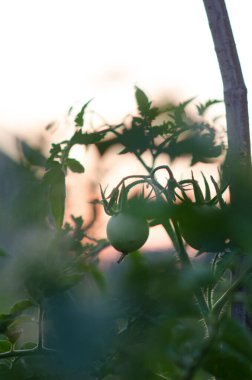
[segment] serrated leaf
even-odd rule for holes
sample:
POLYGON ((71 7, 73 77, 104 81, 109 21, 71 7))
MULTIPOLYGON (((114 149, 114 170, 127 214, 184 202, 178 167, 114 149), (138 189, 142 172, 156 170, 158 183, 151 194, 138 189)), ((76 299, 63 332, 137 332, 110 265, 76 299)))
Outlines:
POLYGON ((140 88, 136 87, 134 88, 136 88, 135 95, 135 96, 140 114, 143 116, 147 116, 145 115, 149 112, 151 103, 148 98, 147 96, 140 88))
POLYGON ((169 112, 170 116, 173 116, 175 122, 177 126, 177 127, 181 128, 186 127, 187 129, 188 125, 184 123, 185 109, 195 98, 194 96, 186 101, 181 103, 171 111, 173 113, 169 112))
POLYGON ((208 109, 213 105, 223 102, 222 100, 212 99, 214 100, 208 100, 208 101, 204 103, 200 103, 197 105, 196 106, 198 113, 199 116, 203 116, 208 109))
POLYGON ((84 124, 84 117, 85 111, 87 107, 89 104, 93 99, 91 99, 85 104, 84 104, 80 111, 75 118, 75 121, 74 119, 76 126, 77 127, 82 127, 84 124))
POLYGON ((85 170, 82 164, 78 161, 72 158, 67 158, 66 162, 67 166, 72 172, 77 173, 83 173, 85 170))
POLYGON ((31 300, 27 299, 16 302, 12 307, 11 306, 10 313, 15 314, 23 312, 23 311, 32 306, 34 306, 34 304, 31 300))
POLYGON ((77 144, 86 145, 95 144, 99 142, 99 141, 103 139, 106 133, 104 132, 83 133, 81 132, 83 131, 77 131, 71 139, 71 143, 72 145, 77 144))

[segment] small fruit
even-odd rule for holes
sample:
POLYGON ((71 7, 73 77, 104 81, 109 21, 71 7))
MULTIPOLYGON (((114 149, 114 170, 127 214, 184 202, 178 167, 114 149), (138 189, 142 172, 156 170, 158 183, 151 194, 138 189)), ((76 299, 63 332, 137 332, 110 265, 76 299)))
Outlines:
POLYGON ((204 204, 198 205, 199 204, 183 205, 184 204, 177 206, 176 214, 176 218, 179 223, 181 233, 185 241, 192 247, 198 250, 217 251, 221 251, 225 248, 228 237, 226 226, 226 222, 225 213, 215 205, 204 204))
POLYGON ((109 221, 107 225, 107 235, 108 239, 113 247, 119 251, 125 253, 133 252, 141 247, 146 241, 149 235, 149 226, 146 220, 134 215, 127 213, 122 212, 112 216, 109 221))

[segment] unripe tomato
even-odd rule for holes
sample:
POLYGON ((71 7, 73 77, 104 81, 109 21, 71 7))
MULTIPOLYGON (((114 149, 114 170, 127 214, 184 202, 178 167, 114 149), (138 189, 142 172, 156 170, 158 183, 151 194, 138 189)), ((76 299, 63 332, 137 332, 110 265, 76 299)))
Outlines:
POLYGON ((138 217, 138 216, 127 213, 122 212, 112 216, 109 221, 107 225, 107 236, 112 246, 116 249, 121 252, 128 253, 136 250, 140 248, 146 241, 148 237, 149 233, 149 226, 146 220, 138 217))
POLYGON ((186 205, 178 205, 176 212, 176 218, 179 223, 180 230, 183 238, 190 246, 198 250, 219 251, 223 250, 226 245, 226 241, 228 238, 226 218, 224 212, 214 205, 202 204, 203 205, 193 204, 186 205))

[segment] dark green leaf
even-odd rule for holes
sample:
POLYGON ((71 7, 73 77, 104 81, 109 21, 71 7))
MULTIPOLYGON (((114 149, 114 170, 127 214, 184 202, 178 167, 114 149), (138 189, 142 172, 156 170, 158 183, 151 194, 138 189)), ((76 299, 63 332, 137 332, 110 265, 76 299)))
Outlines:
POLYGON ((159 113, 159 109, 155 107, 154 107, 150 108, 150 109, 148 113, 148 117, 149 121, 151 121, 155 120, 159 113))
POLYGON ((205 188, 205 200, 206 202, 210 201, 211 197, 211 194, 209 185, 203 172, 201 172, 204 182, 205 188))
POLYGON ((139 111, 142 116, 146 116, 150 109, 150 107, 151 103, 146 95, 140 88, 136 87, 135 95, 139 111))
POLYGON ((117 208, 117 203, 119 194, 119 190, 118 188, 114 188, 111 194, 110 198, 108 202, 108 208, 110 209, 117 208))
POLYGON ((82 127, 84 124, 84 117, 85 111, 87 107, 89 104, 93 99, 91 99, 85 104, 84 104, 82 108, 81 109, 81 110, 77 115, 75 119, 76 128, 77 127, 82 127))
POLYGON ((50 150, 50 159, 54 159, 54 158, 58 157, 58 156, 62 149, 61 150, 61 145, 60 143, 58 144, 52 144, 52 146, 50 150))
POLYGON ((105 134, 104 132, 83 133, 81 131, 77 131, 71 139, 71 143, 72 145, 77 144, 86 145, 95 144, 104 138, 105 134))
POLYGON ((80 162, 76 160, 71 158, 67 158, 66 162, 67 166, 72 172, 79 173, 83 173, 85 170, 81 163, 80 162))
POLYGON ((95 144, 100 154, 101 155, 102 155, 113 146, 117 144, 118 144, 118 137, 114 138, 112 138, 107 140, 98 142, 95 144))
POLYGON ((170 112, 169 111, 170 117, 171 115, 175 122, 175 123, 179 128, 188 127, 184 120, 185 118, 185 109, 195 98, 193 97, 184 102, 181 103, 170 112))
POLYGON ((192 174, 192 181, 193 189, 194 193, 195 201, 197 204, 201 204, 204 203, 204 197, 200 187, 198 183, 199 182, 195 180, 193 175, 193 171, 192 174))
POLYGON ((224 101, 215 99, 213 100, 208 100, 207 102, 203 103, 199 103, 199 105, 196 105, 196 106, 198 113, 199 116, 203 116, 204 114, 208 109, 210 107, 215 104, 217 104, 222 102, 224 101))

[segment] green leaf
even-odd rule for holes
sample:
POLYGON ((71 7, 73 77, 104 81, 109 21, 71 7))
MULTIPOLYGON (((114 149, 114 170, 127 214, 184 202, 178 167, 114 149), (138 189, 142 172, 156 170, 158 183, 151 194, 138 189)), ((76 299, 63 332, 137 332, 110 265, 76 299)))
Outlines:
POLYGON ((23 300, 19 301, 12 306, 10 310, 10 313, 14 314, 21 313, 28 308, 32 306, 34 306, 34 302, 28 299, 23 300))
POLYGON ((65 199, 66 195, 65 182, 65 177, 64 173, 60 167, 58 168, 52 169, 54 174, 52 183, 51 184, 49 190, 49 199, 52 212, 55 221, 56 227, 61 228, 63 222, 65 209, 65 199))
POLYGON ((136 87, 134 88, 136 88, 135 95, 135 96, 140 114, 143 116, 146 116, 146 113, 147 115, 150 109, 151 102, 149 100, 147 96, 140 88, 136 87))
POLYGON ((80 162, 76 160, 71 158, 67 158, 66 162, 67 166, 72 172, 79 173, 83 173, 85 170, 81 163, 80 162))
POLYGON ((186 124, 184 119, 185 115, 185 109, 195 98, 193 97, 184 102, 181 103, 170 112, 169 113, 172 117, 174 120, 177 126, 177 127, 181 128, 185 127, 188 128, 188 125, 186 124))
POLYGON ((11 349, 11 343, 7 340, 0 340, 0 353, 9 352, 11 349))
POLYGON ((197 180, 194 179, 193 172, 192 173, 192 181, 193 189, 195 200, 195 202, 198 204, 200 204, 204 203, 204 197, 200 187, 197 180))
POLYGON ((199 103, 199 105, 196 105, 196 106, 198 113, 199 116, 203 116, 208 109, 210 107, 215 104, 221 103, 224 101, 220 100, 214 99, 212 100, 208 100, 207 102, 203 103, 199 103))
POLYGON ((201 172, 204 182, 205 188, 205 201, 208 202, 211 200, 211 194, 209 185, 203 172, 201 172))
POLYGON ((117 203, 119 194, 119 190, 118 188, 114 188, 112 191, 108 204, 108 207, 110 210, 117 209, 117 203))
POLYGON ((105 132, 100 132, 86 133, 82 133, 82 131, 80 130, 75 133, 71 139, 71 145, 77 144, 86 145, 95 144, 104 138, 105 134, 105 132))
POLYGON ((83 106, 81 109, 81 110, 77 115, 77 117, 76 115, 74 122, 75 120, 76 127, 82 127, 84 124, 84 117, 85 111, 90 102, 94 99, 93 98, 91 99, 85 104, 83 106))

